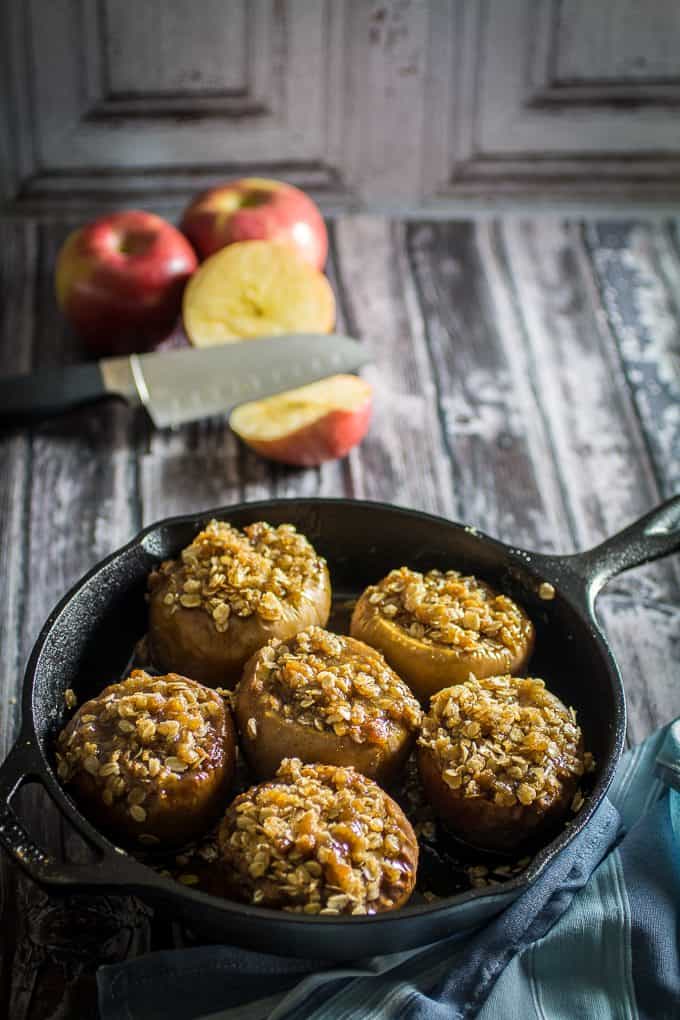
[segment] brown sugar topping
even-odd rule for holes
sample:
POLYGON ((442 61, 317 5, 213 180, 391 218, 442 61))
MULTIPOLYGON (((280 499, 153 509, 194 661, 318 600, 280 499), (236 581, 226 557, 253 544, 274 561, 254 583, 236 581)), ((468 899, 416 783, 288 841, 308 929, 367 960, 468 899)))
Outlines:
POLYGON ((412 885, 417 863, 417 847, 412 829, 397 805, 372 781, 351 768, 303 764, 297 759, 284 759, 274 782, 261 784, 240 795, 229 808, 219 835, 223 856, 250 902, 279 906, 291 912, 314 914, 369 914, 392 907, 412 885))
POLYGON ((287 719, 320 730, 329 730, 341 737, 347 735, 357 743, 379 743, 385 738, 385 722, 394 722, 414 731, 419 726, 422 714, 419 704, 407 686, 387 664, 380 653, 351 639, 331 633, 319 627, 310 627, 284 642, 274 639, 261 653, 255 679, 255 688, 264 707, 287 719))
POLYGON ((508 597, 498 593, 473 576, 466 576, 454 570, 445 571, 431 570, 424 574, 402 566, 392 571, 377 584, 367 588, 365 598, 382 616, 398 625, 410 636, 426 643, 458 649, 470 653, 507 647, 513 654, 520 653, 526 644, 528 619, 519 606, 508 597))
POLYGON ((581 732, 573 709, 568 709, 548 691, 541 679, 504 676, 477 680, 472 674, 467 681, 442 691, 432 698, 430 710, 423 723, 419 744, 433 752, 439 764, 444 782, 465 797, 483 797, 501 806, 527 805, 560 795, 562 780, 584 773, 581 732))
POLYGON ((225 709, 224 703, 218 694, 176 674, 153 678, 142 670, 134 670, 126 680, 108 687, 98 696, 83 705, 59 736, 56 755, 58 776, 66 783, 83 769, 91 775, 100 789, 103 803, 107 805, 126 800, 130 818, 141 824, 146 820, 145 804, 154 784, 166 785, 178 781, 185 775, 194 775, 210 764, 222 764, 214 760, 221 746, 225 709))
POLYGON ((223 521, 212 520, 182 552, 179 560, 167 560, 148 578, 151 591, 167 578, 168 586, 163 600, 174 612, 179 607, 202 610, 210 615, 218 632, 227 632, 231 615, 246 617, 256 614, 263 620, 274 621, 282 617, 284 602, 296 607, 304 599, 306 589, 317 583, 325 570, 325 560, 319 557, 310 542, 290 524, 282 524, 276 528, 262 521, 246 526, 242 531, 223 521))

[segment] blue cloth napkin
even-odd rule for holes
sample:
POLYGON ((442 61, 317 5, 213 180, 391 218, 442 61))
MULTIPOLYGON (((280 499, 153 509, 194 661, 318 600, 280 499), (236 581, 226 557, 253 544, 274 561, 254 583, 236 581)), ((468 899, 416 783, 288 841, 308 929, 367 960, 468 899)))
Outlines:
POLYGON ((423 949, 358 961, 355 965, 319 969, 318 962, 286 959, 223 945, 152 954, 126 964, 102 967, 97 974, 102 1020, 248 1020, 296 1018, 336 1020, 340 1018, 430 1020, 476 1017, 480 1020, 550 1020, 581 1017, 590 1020, 680 1019, 680 718, 624 755, 608 795, 586 828, 529 889, 486 926, 472 934, 452 936, 423 949))

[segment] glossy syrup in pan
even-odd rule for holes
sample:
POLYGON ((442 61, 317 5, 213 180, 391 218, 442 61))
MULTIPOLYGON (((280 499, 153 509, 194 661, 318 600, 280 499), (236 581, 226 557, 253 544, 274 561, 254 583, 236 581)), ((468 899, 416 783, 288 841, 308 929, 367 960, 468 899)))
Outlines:
MULTIPOLYGON (((530 844, 514 855, 496 854, 469 846, 457 839, 438 822, 423 795, 414 754, 411 754, 400 779, 387 790, 398 801, 410 820, 418 838, 420 851, 417 884, 410 903, 434 902, 471 890, 501 885, 522 873, 531 863, 533 855, 574 818, 575 810, 552 832, 542 834, 539 843, 530 844)), ((185 886, 199 889, 217 896, 224 895, 219 869, 216 828, 198 842, 170 854, 130 851, 142 862, 185 886)), ((335 594, 327 629, 337 633, 348 633, 352 611, 360 592, 335 594)), ((257 781, 249 771, 243 755, 239 752, 232 798, 257 781)), ((149 673, 156 672, 146 658, 146 642, 142 638, 119 679, 124 678, 132 667, 144 668, 149 673)), ((580 808, 592 784, 592 773, 583 775, 574 803, 580 808)), ((532 675, 542 675, 532 669, 532 675)))
POLYGON ((680 496, 656 508, 596 548, 567 556, 539 554, 507 546, 471 528, 405 508, 358 500, 309 498, 279 499, 230 506, 160 521, 144 530, 126 546, 92 568, 50 614, 28 661, 24 685, 21 732, 0 771, 0 844, 29 875, 52 888, 138 895, 175 919, 181 919, 206 938, 284 955, 339 961, 414 948, 482 925, 520 896, 589 824, 606 794, 624 746, 626 718, 623 688, 615 662, 594 615, 596 593, 617 573, 680 550, 680 496), (402 563, 418 570, 455 568, 477 576, 522 604, 536 627, 536 650, 530 667, 566 705, 575 707, 586 747, 596 759, 582 808, 532 857, 520 873, 504 881, 509 864, 458 848, 442 833, 422 827, 421 891, 402 909, 373 916, 343 917, 302 916, 244 904, 195 891, 190 884, 203 876, 183 870, 192 860, 171 861, 173 872, 189 876, 186 885, 164 878, 119 850, 91 827, 56 777, 54 743, 67 718, 66 690, 73 689, 80 704, 120 678, 129 664, 131 651, 147 629, 146 578, 160 561, 176 556, 214 516, 241 527, 259 520, 295 524, 327 559, 335 591, 350 598, 402 563), (27 833, 10 805, 13 794, 28 778, 44 785, 66 820, 98 850, 96 860, 71 862, 63 855, 48 855, 27 833), (544 583, 553 585, 555 598, 541 599, 544 583), (440 894, 434 902, 423 902, 425 892, 440 894), (490 880, 504 883, 496 888, 481 885, 490 880))
MULTIPOLYGON (((508 547, 470 528, 409 509, 355 500, 297 498, 233 505, 156 523, 91 570, 51 613, 29 658, 24 688, 22 732, 0 774, 6 823, 0 830, 0 843, 36 879, 66 889, 130 890, 175 919, 180 918, 205 937, 267 952, 340 961, 416 947, 484 923, 519 896, 589 823, 608 788, 621 752, 625 730, 625 703, 617 668, 592 613, 592 596, 610 574, 672 551, 676 543, 661 528, 669 508, 658 509, 601 548, 575 557, 546 556, 508 547), (574 707, 595 766, 583 807, 552 841, 536 852, 523 871, 499 887, 481 887, 481 879, 504 880, 504 873, 470 873, 469 868, 508 865, 462 850, 441 834, 422 831, 421 889, 442 896, 429 904, 420 891, 405 908, 369 917, 310 917, 262 908, 196 892, 193 886, 162 878, 94 833, 56 777, 54 741, 67 720, 66 689, 74 689, 79 705, 121 677, 129 664, 132 649, 147 630, 146 578, 160 561, 176 556, 214 516, 241 527, 259 520, 294 524, 328 561, 334 589, 349 599, 402 563, 418 570, 455 568, 482 578, 523 605, 535 626, 538 640, 530 672, 543 678, 564 703, 574 707), (65 819, 98 848, 100 859, 92 864, 48 858, 20 827, 8 803, 13 791, 29 774, 45 785, 65 819), (555 598, 544 602, 538 593, 543 582, 554 584, 555 598)), ((197 874, 172 859, 173 873, 197 874)))

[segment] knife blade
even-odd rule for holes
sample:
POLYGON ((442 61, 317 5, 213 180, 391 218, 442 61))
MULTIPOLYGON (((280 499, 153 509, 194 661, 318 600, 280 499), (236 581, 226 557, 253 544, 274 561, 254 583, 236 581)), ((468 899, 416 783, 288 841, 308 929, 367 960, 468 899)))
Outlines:
POLYGON ((108 396, 114 396, 145 407, 155 425, 160 428, 178 425, 202 418, 227 413, 240 404, 299 387, 334 374, 355 371, 370 361, 365 347, 356 340, 336 334, 290 334, 200 349, 193 348, 104 359, 98 362, 39 371, 35 374, 0 378, 0 423, 5 425, 41 419, 108 396))

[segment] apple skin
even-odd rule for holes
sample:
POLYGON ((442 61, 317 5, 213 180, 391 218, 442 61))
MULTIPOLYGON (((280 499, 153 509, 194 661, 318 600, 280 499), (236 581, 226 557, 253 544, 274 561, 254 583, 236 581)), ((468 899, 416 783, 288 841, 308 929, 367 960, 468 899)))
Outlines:
POLYGON ((249 448, 263 457, 293 466, 313 467, 325 462, 343 457, 364 438, 368 430, 372 413, 372 395, 369 394, 365 403, 353 410, 334 409, 294 431, 275 439, 261 440, 252 439, 235 430, 249 448))
POLYGON ((59 252, 56 268, 56 293, 59 306, 89 349, 96 354, 124 354, 147 349, 171 332, 181 309, 182 296, 186 282, 198 265, 196 254, 185 237, 171 224, 154 214, 139 210, 127 210, 108 215, 86 225, 70 235, 59 252))
POLYGON ((317 205, 302 190, 284 182, 259 178, 243 178, 214 187, 200 194, 185 210, 180 226, 202 259, 235 242, 251 240, 266 240, 293 243, 304 258, 320 271, 325 267, 328 249, 328 238, 325 224, 317 205))

